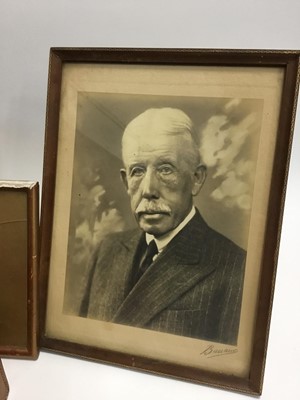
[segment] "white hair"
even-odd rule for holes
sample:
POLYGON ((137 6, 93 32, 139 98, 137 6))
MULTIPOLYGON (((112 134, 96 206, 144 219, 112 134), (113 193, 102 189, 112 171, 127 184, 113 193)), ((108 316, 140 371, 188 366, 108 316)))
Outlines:
POLYGON ((161 134, 181 136, 186 140, 187 144, 186 149, 188 161, 194 165, 199 165, 200 159, 199 150, 195 138, 195 133, 193 123, 187 114, 180 109, 172 108, 151 108, 140 114, 129 123, 125 129, 122 141, 122 147, 123 149, 128 139, 139 135, 143 132, 147 133, 150 127, 151 134, 161 134))

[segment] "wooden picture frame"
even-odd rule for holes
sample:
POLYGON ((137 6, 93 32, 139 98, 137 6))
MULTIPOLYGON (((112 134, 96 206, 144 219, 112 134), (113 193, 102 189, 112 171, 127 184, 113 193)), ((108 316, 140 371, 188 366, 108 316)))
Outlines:
MULTIPOLYGON (((299 51, 163 49, 52 48, 50 54, 49 79, 42 202, 40 299, 41 303, 41 347, 49 350, 190 381, 257 395, 261 393, 273 297, 283 209, 298 89, 299 51), (134 229, 135 225, 127 198, 134 196, 133 175, 140 186, 148 171, 155 170, 156 179, 171 191, 168 175, 182 172, 169 163, 158 167, 146 150, 143 155, 148 159, 130 164, 128 160, 145 147, 133 148, 139 140, 146 140, 152 155, 161 150, 157 134, 172 119, 178 131, 177 118, 183 112, 186 125, 194 122, 193 133, 197 138, 202 163, 207 166, 208 178, 194 203, 204 217, 205 234, 196 246, 193 234, 185 236, 195 216, 180 230, 181 240, 173 238, 161 252, 143 282, 151 276, 154 280, 124 288, 119 284, 134 263, 118 257, 129 249, 127 229, 134 229), (196 264, 194 254, 198 252, 205 261, 198 269, 207 272, 189 287, 188 282, 195 276, 181 274, 176 281, 173 255, 184 244, 190 250, 182 255, 182 263, 196 264), (122 189, 118 170, 122 168, 121 139, 124 129, 130 125, 131 151, 125 139, 123 146, 126 167, 122 174, 126 189, 122 189), (159 289, 161 303, 157 303, 153 288, 160 281, 158 264, 164 257, 164 293, 159 289), (151 130, 145 122, 155 117, 152 122, 156 128, 151 130), (171 262, 164 251, 174 244, 169 254, 171 262), (168 294, 181 292, 180 299, 168 294), (207 301, 205 318, 202 304, 207 301), (246 253, 245 271, 241 266, 246 253), (224 270, 220 283, 217 277, 224 270)), ((164 230, 158 221, 164 212, 151 209, 141 225, 142 214, 136 215, 140 226, 157 237, 165 237, 179 222, 164 230)), ((178 164, 182 158, 190 165, 184 149, 191 141, 175 143, 178 164)), ((192 175, 201 187, 204 179, 204 166, 192 175)), ((185 180, 178 180, 174 187, 185 197, 185 180)), ((170 207, 168 216, 175 215, 170 207)), ((162 193, 151 196, 159 199, 162 193)))
POLYGON ((36 359, 38 355, 37 336, 38 327, 37 302, 38 247, 39 243, 38 237, 39 223, 39 187, 37 182, 19 181, 0 181, 0 221, 1 249, 2 259, 0 272, 1 276, 0 283, 1 287, 0 294, 1 299, 0 304, 1 326, 0 333, 0 357, 10 357, 36 359))

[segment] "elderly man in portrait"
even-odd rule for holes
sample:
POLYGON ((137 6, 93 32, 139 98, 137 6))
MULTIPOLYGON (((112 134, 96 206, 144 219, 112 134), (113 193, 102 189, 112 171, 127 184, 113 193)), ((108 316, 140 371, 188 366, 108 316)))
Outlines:
POLYGON ((205 180, 206 168, 201 163, 198 148, 194 139, 193 127, 190 118, 181 110, 169 108, 148 109, 129 123, 124 132, 122 143, 122 152, 124 167, 121 171, 121 177, 131 201, 131 207, 139 228, 130 231, 113 234, 101 243, 90 263, 86 288, 81 307, 81 316, 184 336, 231 344, 237 344, 243 283, 245 256, 245 251, 228 239, 208 226, 197 209, 193 206, 193 197, 198 194, 205 180))

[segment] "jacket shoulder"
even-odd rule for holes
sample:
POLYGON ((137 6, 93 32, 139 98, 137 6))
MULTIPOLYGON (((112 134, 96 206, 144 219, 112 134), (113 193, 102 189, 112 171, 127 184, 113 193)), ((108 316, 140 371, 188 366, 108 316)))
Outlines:
POLYGON ((245 257, 247 253, 245 249, 244 249, 238 245, 233 241, 224 235, 210 227, 208 227, 208 235, 210 239, 218 245, 220 249, 226 250, 237 255, 240 255, 241 257, 245 257))
POLYGON ((197 213, 190 227, 187 231, 190 241, 195 240, 199 243, 196 244, 202 248, 202 244, 210 254, 218 254, 223 257, 227 254, 234 256, 237 256, 243 259, 246 257, 246 250, 242 248, 230 239, 221 233, 210 227, 202 217, 197 209, 197 213))
POLYGON ((126 247, 129 246, 137 240, 138 240, 141 234, 141 231, 137 228, 134 229, 112 233, 106 236, 97 247, 95 250, 94 254, 98 254, 111 249, 111 247, 116 248, 120 245, 122 245, 126 247))

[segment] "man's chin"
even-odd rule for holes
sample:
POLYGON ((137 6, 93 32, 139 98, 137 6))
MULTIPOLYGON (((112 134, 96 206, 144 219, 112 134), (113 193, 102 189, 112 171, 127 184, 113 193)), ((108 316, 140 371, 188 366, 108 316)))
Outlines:
POLYGON ((161 236, 167 233, 170 229, 169 229, 166 227, 158 225, 153 225, 142 223, 139 224, 139 225, 141 229, 145 232, 154 236, 157 237, 161 236))
POLYGON ((166 214, 158 213, 157 214, 153 213, 151 214, 143 214, 138 217, 138 223, 140 227, 144 232, 148 233, 157 237, 163 235, 173 228, 169 226, 170 224, 170 216, 166 214))

